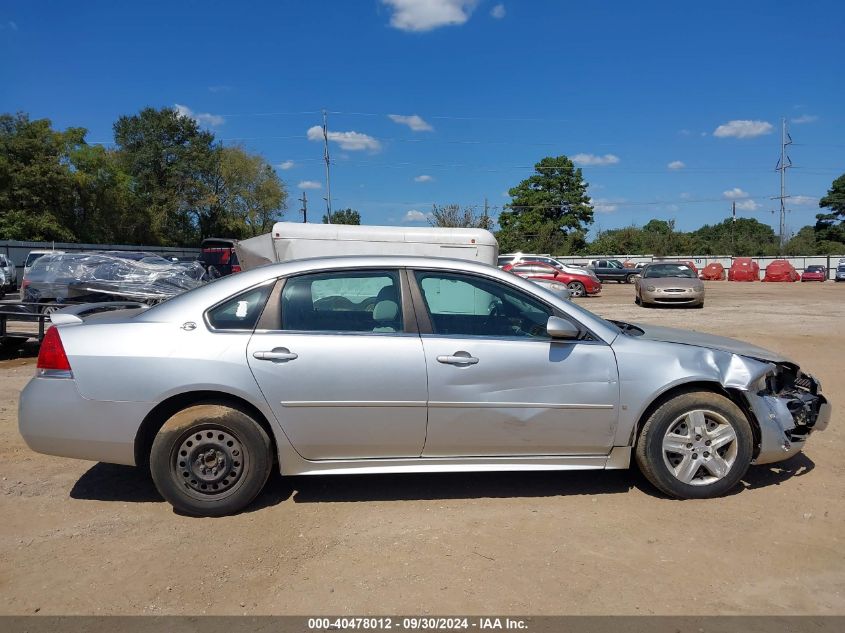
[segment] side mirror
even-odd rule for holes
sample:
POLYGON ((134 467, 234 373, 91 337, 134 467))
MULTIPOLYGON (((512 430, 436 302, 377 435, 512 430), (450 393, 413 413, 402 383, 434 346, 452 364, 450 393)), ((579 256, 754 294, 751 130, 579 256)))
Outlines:
POLYGON ((554 276, 555 278, 559 276, 560 275, 560 271, 559 270, 555 270, 554 276))
POLYGON ((555 316, 551 316, 548 320, 546 328, 550 337, 558 339, 576 339, 580 334, 580 330, 568 320, 555 316))

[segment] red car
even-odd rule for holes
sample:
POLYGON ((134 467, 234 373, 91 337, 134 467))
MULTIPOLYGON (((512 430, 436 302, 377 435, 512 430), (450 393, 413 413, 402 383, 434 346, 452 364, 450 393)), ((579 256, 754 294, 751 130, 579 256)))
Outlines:
POLYGON ((566 284, 572 297, 577 297, 601 293, 602 285, 598 278, 586 273, 578 274, 562 271, 550 265, 540 262, 522 262, 520 263, 506 265, 501 269, 529 279, 540 279, 560 282, 566 284))
POLYGON ((801 281, 804 282, 813 281, 824 282, 827 278, 827 270, 825 266, 819 265, 811 265, 804 270, 801 276, 801 281))

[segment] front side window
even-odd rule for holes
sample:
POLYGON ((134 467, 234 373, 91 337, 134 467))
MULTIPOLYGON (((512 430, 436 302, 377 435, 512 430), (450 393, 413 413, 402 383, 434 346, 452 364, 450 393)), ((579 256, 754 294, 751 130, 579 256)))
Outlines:
POLYGON ((376 333, 394 333, 403 331, 403 319, 398 271, 343 271, 296 276, 287 280, 282 292, 282 329, 296 331, 361 332, 376 333))
POLYGON ((256 325, 274 284, 266 284, 260 287, 249 290, 209 310, 208 315, 208 322, 215 330, 227 330, 252 331, 256 325))
POLYGON ((492 337, 522 337, 547 338, 546 325, 552 311, 541 302, 518 290, 496 281, 474 276, 435 272, 417 271, 415 275, 426 305, 434 334, 492 337))

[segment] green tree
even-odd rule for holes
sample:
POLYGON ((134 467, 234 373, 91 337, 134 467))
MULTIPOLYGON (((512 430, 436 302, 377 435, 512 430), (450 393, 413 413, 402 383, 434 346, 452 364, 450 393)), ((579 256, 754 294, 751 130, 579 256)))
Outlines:
POLYGON ((160 109, 146 108, 136 115, 120 117, 114 125, 114 135, 123 168, 133 179, 137 199, 135 224, 139 232, 135 240, 153 244, 196 244, 211 229, 204 224, 214 213, 215 195, 220 184, 219 157, 220 148, 214 145, 213 133, 200 130, 196 122, 170 108, 160 109))
POLYGON ((432 211, 428 219, 429 224, 434 227, 453 228, 481 228, 489 230, 492 228, 492 221, 489 216, 482 213, 478 213, 471 207, 462 207, 457 204, 450 204, 439 206, 435 204, 432 207, 432 211))
POLYGON ((210 216, 201 221, 204 225, 202 238, 215 234, 239 238, 250 237, 269 232, 275 222, 281 219, 286 207, 288 194, 284 184, 270 165, 259 155, 250 154, 242 148, 236 146, 223 148, 219 151, 220 167, 220 178, 211 180, 214 190, 209 192, 219 204, 219 208, 209 204, 210 216))
POLYGON ((814 229, 817 241, 840 242, 845 242, 845 173, 834 180, 826 195, 819 200, 819 207, 829 209, 830 213, 823 213, 816 216, 817 222, 814 229))
POLYGON ((361 217, 359 211, 349 208, 334 211, 331 213, 331 223, 327 214, 322 215, 322 220, 323 224, 327 224, 360 225, 361 223, 361 217))
POLYGON ((560 253, 561 249, 573 247, 567 238, 574 233, 584 234, 593 220, 593 209, 580 168, 576 168, 567 156, 545 157, 535 165, 535 173, 509 190, 511 201, 499 217, 500 230, 497 235, 503 251, 522 250, 560 253))
POLYGON ((63 132, 54 131, 48 119, 31 120, 25 113, 0 115, 0 239, 73 240, 76 236, 71 228, 75 206, 75 182, 70 163, 70 155, 77 148, 83 145, 86 132, 83 128, 70 128, 63 132))

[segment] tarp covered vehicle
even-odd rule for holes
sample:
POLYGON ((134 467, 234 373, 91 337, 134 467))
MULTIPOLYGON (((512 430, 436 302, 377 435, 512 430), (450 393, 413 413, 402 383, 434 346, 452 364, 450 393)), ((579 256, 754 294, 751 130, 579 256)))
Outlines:
POLYGON ((800 280, 800 275, 788 260, 779 259, 773 261, 766 267, 763 282, 796 282, 800 280))
POLYGON ((700 278, 703 280, 717 281, 725 279, 725 272, 724 267, 721 263, 713 262, 706 265, 700 274, 700 278))
POLYGON ((25 282, 23 290, 23 301, 44 303, 51 302, 89 302, 127 300, 155 304, 205 283, 205 272, 200 262, 174 263, 152 253, 109 251, 108 252, 70 253, 44 255, 34 262, 25 282))
POLYGON ((749 257, 739 257, 734 260, 728 272, 728 281, 759 281, 759 265, 749 257))

